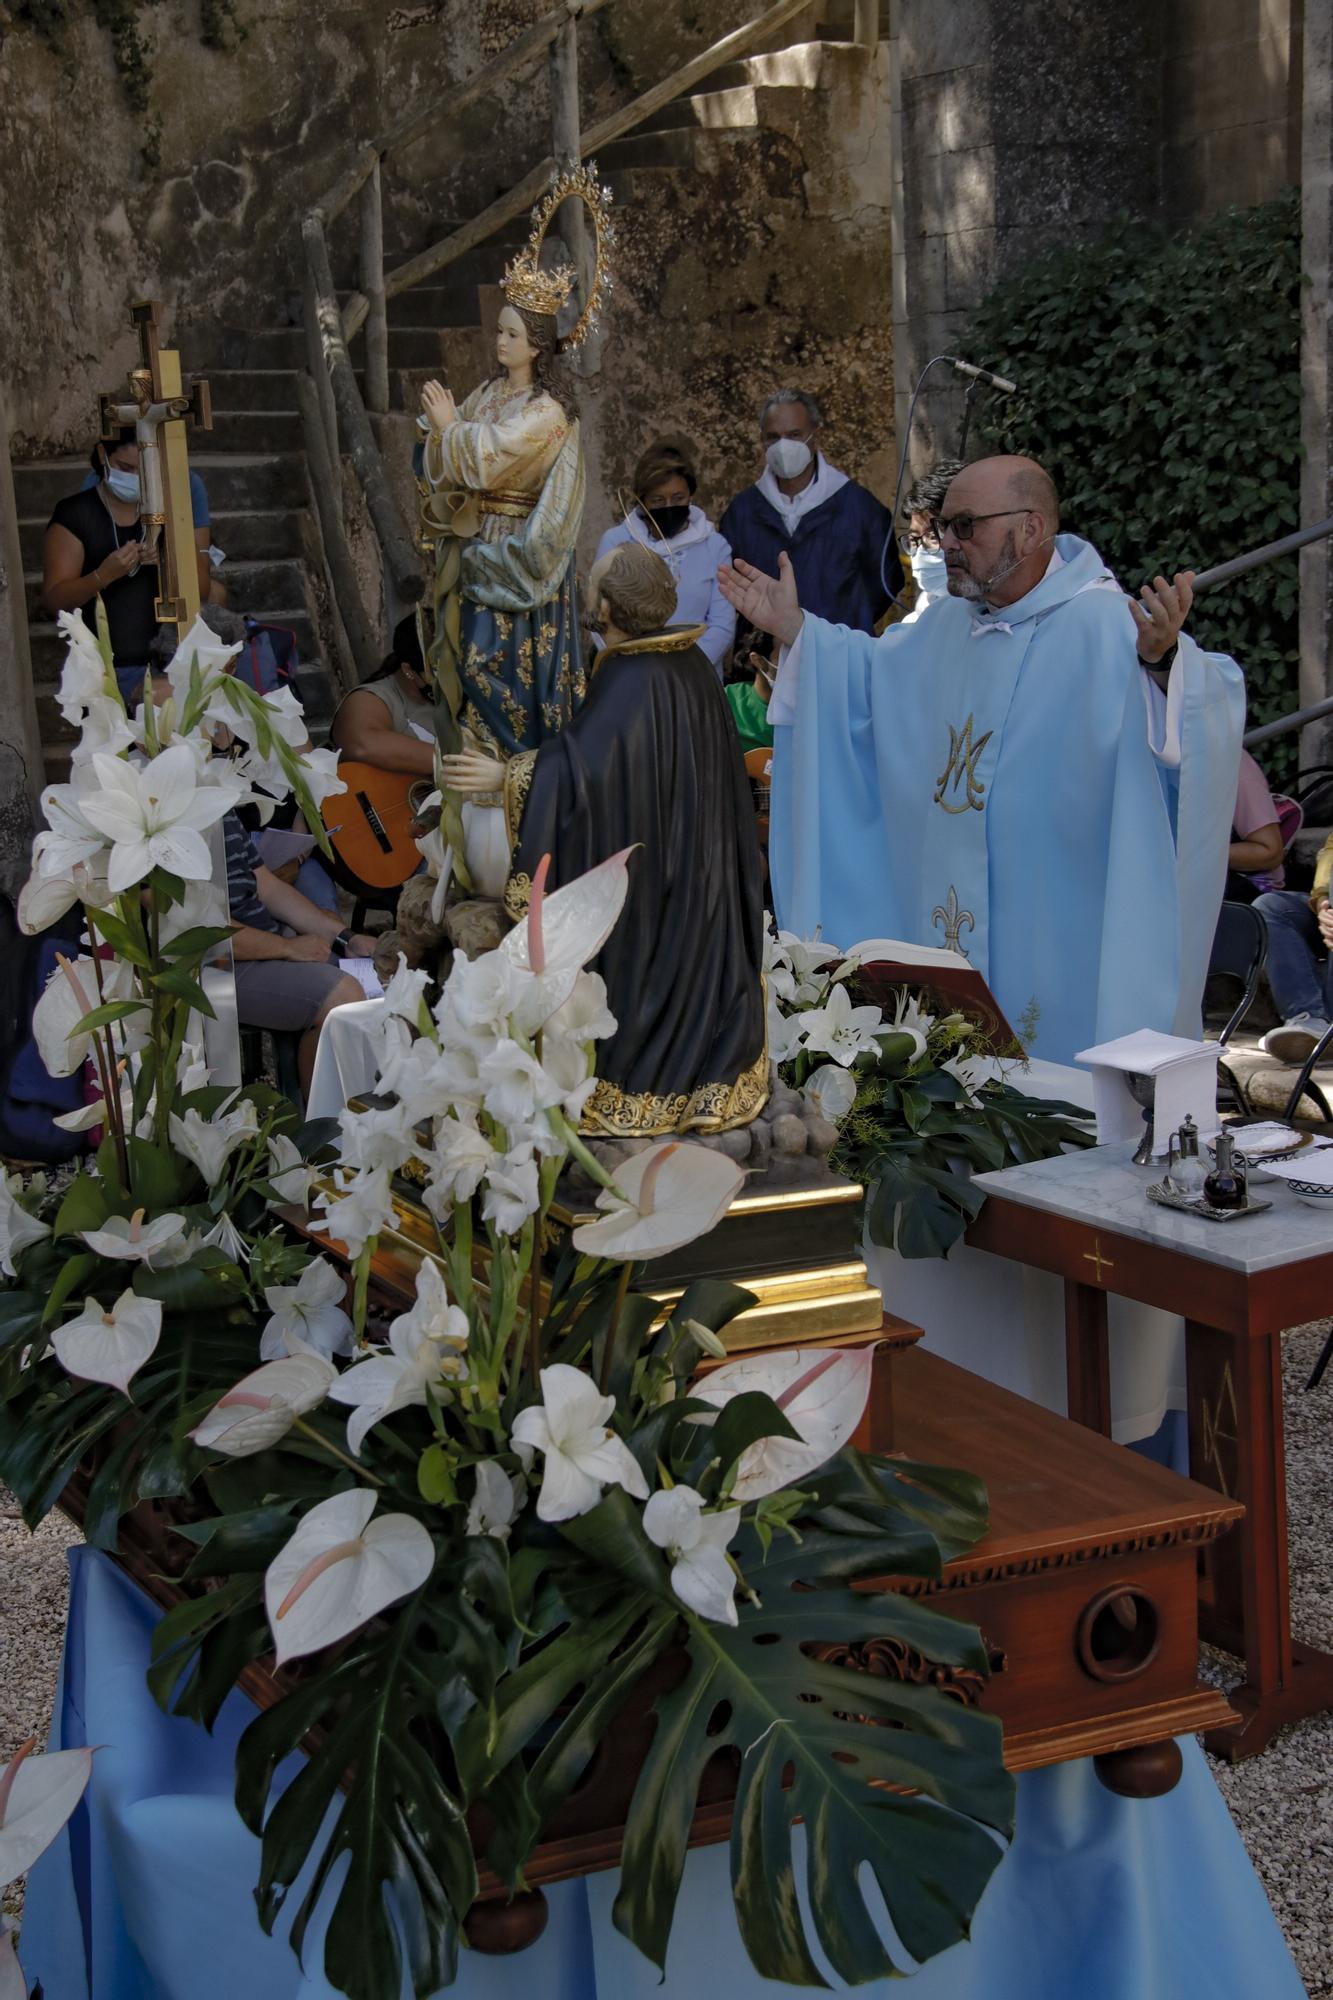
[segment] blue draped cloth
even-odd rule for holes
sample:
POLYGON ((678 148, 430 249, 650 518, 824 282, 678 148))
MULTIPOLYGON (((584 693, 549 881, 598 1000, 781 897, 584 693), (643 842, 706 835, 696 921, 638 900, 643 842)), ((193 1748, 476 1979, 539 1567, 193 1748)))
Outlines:
POLYGON ((977 968, 1033 1056, 1070 1064, 1078 1051, 1145 1026, 1197 1037, 1204 980, 1223 886, 1246 700, 1238 667, 1182 635, 1165 700, 1137 662, 1135 629, 1122 592, 1088 542, 1060 534, 1053 564, 1033 591, 996 614, 948 596, 876 640, 807 615, 797 647, 781 667, 768 718, 776 726, 769 863, 781 927, 843 949, 876 937, 957 949, 977 968))
MULTIPOLYGON (((100 1743, 89 1790, 64 1835, 35 1866, 29 1881, 19 1954, 31 1984, 41 1979, 51 2000, 335 2000, 322 1975, 323 1933, 318 1917, 311 1928, 303 1973, 279 1923, 272 1939, 260 1932, 251 1897, 260 1851, 231 1805, 234 1745, 255 1711, 240 1693, 228 1699, 213 1734, 158 1710, 143 1680, 156 1611, 104 1555, 74 1550, 69 1621, 50 1748, 100 1743)), ((1266 2000, 1302 2000, 1302 1986, 1201 1751, 1187 1739, 1182 1783, 1161 1801, 1131 1802, 1106 1792, 1086 1761, 1023 1775, 1019 1781, 1017 1839, 978 1909, 971 1942, 947 1952, 893 1994, 920 2000, 1266 2000)), ((750 1967, 736 1930, 724 1847, 690 1853, 664 1980, 611 1926, 614 1871, 548 1889, 550 1925, 533 1951, 508 1959, 465 1954, 453 1994, 463 2000, 627 2000, 765 2000, 796 1991, 761 1979, 750 1967)), ((890 2000, 887 1981, 858 1989, 869 2000, 890 2000)), ((288 1898, 294 1912, 305 1881, 288 1898)))

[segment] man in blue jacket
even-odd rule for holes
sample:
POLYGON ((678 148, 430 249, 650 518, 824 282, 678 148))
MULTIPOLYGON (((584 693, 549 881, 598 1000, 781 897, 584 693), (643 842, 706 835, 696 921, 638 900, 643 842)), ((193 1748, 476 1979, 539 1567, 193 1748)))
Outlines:
POLYGON ((767 463, 760 479, 733 499, 719 522, 719 532, 737 558, 775 576, 780 552, 789 556, 802 606, 829 622, 872 633, 902 585, 903 572, 888 510, 866 489, 829 464, 817 447, 822 414, 813 395, 792 387, 767 396, 758 418, 767 463))

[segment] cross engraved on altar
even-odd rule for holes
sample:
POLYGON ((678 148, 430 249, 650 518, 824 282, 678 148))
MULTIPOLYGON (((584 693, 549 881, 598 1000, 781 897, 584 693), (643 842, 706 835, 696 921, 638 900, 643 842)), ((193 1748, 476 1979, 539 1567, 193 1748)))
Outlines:
POLYGON ((1083 1260, 1093 1264, 1098 1285, 1103 1282, 1103 1270, 1111 1270, 1115 1268, 1113 1261, 1105 1257, 1101 1250, 1099 1236, 1094 1236, 1094 1251, 1083 1253, 1083 1260))
POLYGON ((976 777, 977 762, 994 732, 990 730, 974 742, 973 737, 974 717, 969 715, 961 732, 949 724, 950 744, 948 761, 938 780, 933 799, 948 813, 958 815, 970 809, 984 811, 986 785, 976 777), (961 785, 963 792, 962 803, 949 803, 945 796, 946 791, 958 792, 961 785))
POLYGON ((1229 1359, 1224 1365, 1219 1382, 1215 1401, 1210 1402, 1206 1396, 1200 1399, 1203 1459, 1215 1474, 1218 1490, 1230 1498, 1234 1490, 1223 1462, 1222 1444, 1238 1445, 1238 1406, 1231 1365, 1229 1359), (1229 1418, 1231 1429, 1223 1429, 1223 1421, 1229 1418))
POLYGON ((950 884, 945 904, 936 906, 932 914, 932 926, 943 928, 945 948, 955 951, 966 959, 968 954, 961 944, 961 934, 964 927, 975 930, 975 918, 973 913, 960 907, 956 887, 950 884))

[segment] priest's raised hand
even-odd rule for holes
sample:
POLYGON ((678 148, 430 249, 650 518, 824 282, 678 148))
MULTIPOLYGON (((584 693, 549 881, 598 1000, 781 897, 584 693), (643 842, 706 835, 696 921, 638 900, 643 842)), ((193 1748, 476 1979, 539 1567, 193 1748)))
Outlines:
POLYGON ((800 632, 803 618, 798 599, 794 572, 788 556, 784 550, 779 555, 779 575, 776 580, 742 560, 720 566, 718 573, 719 584, 725 598, 753 628, 775 635, 783 646, 792 646, 800 632))

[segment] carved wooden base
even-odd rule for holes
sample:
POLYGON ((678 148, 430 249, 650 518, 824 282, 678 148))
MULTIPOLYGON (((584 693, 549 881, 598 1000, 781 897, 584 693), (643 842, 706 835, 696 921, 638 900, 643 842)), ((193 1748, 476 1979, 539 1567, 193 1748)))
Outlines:
POLYGON ((549 1907, 542 1889, 533 1889, 518 1893, 509 1901, 477 1901, 469 1911, 464 1927, 468 1942, 473 1949, 488 1955, 507 1955, 525 1950, 539 1938, 546 1928, 549 1916, 549 1907))
POLYGON ((1228 1692, 1227 1699, 1240 1718, 1237 1726, 1206 1731, 1203 1743, 1210 1752, 1233 1763, 1261 1752, 1281 1728, 1333 1707, 1333 1654, 1294 1642, 1286 1685, 1265 1692, 1248 1681, 1228 1692))
POLYGON ((1183 1762, 1179 1743, 1169 1740, 1110 1752, 1094 1757, 1094 1767, 1098 1777, 1107 1789, 1124 1797, 1140 1799, 1156 1798, 1172 1790, 1180 1778, 1183 1762))

